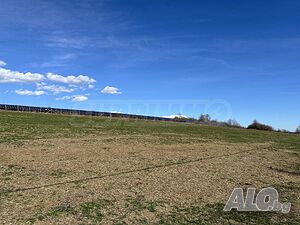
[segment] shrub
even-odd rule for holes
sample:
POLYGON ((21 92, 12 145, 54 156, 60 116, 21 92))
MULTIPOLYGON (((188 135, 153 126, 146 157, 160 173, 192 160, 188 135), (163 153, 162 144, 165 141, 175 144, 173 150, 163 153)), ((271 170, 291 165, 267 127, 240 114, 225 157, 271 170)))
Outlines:
POLYGON ((246 128, 249 129, 254 129, 259 130, 270 131, 274 131, 273 127, 270 126, 265 124, 259 123, 258 121, 254 120, 255 121, 246 128))
POLYGON ((200 114, 199 121, 200 122, 206 123, 210 122, 211 118, 208 114, 204 114, 206 115, 203 114, 201 116, 200 114))

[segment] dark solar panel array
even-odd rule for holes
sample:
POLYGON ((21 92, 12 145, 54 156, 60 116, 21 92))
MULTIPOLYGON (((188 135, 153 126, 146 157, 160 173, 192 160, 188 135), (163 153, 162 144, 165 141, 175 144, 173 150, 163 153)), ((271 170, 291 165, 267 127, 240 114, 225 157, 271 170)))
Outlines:
POLYGON ((30 112, 51 113, 59 114, 78 115, 95 116, 116 117, 126 118, 141 119, 149 120, 168 121, 172 121, 172 119, 168 118, 151 116, 137 115, 132 114, 114 113, 107 112, 89 111, 85 110, 65 109, 58 108, 44 107, 38 107, 30 106, 14 105, 0 104, 0 110, 20 111, 23 112, 30 112))

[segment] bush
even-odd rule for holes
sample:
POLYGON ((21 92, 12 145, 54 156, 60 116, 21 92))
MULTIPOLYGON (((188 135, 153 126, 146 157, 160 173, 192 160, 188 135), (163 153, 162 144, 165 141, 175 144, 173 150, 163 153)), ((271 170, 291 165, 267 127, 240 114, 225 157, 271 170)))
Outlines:
POLYGON ((200 116, 198 121, 203 123, 207 123, 211 121, 211 117, 207 114, 204 114, 200 115, 200 116))
POLYGON ((226 125, 230 127, 242 128, 240 127, 242 127, 236 120, 230 119, 226 122, 225 123, 226 125))
POLYGON ((296 129, 296 133, 300 134, 300 124, 296 129))
POLYGON ((278 129, 277 132, 285 133, 289 133, 291 132, 285 129, 278 129))
POLYGON ((270 126, 265 124, 259 123, 258 121, 254 120, 255 121, 246 128, 249 129, 254 129, 259 130, 270 131, 274 131, 273 127, 270 126))

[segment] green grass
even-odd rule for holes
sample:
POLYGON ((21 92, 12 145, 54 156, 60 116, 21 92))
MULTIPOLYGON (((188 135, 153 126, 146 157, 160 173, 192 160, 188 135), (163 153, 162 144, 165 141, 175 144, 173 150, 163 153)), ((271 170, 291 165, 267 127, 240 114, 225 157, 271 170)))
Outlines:
POLYGON ((103 210, 104 210, 109 206, 113 204, 111 201, 103 199, 97 201, 85 202, 81 204, 76 207, 72 206, 68 203, 63 204, 55 207, 50 208, 48 211, 44 212, 39 211, 29 218, 25 220, 26 222, 27 223, 34 224, 38 221, 54 220, 56 219, 73 216, 74 216, 81 219, 80 220, 89 222, 86 224, 100 224, 98 223, 102 221, 104 215, 103 214, 103 210))
POLYGON ((139 211, 148 210, 148 211, 153 213, 157 211, 157 207, 161 206, 165 203, 164 202, 146 201, 145 199, 141 198, 129 198, 127 199, 126 200, 126 206, 125 204, 126 209, 130 210, 131 211, 139 211))
POLYGON ((156 137, 157 141, 154 143, 161 144, 192 143, 203 141, 222 141, 234 143, 259 143, 272 142, 274 148, 281 148, 291 150, 300 151, 300 135, 294 134, 271 132, 232 128, 207 126, 194 124, 167 122, 163 122, 139 120, 101 117, 76 116, 35 113, 28 113, 0 111, 0 143, 20 144, 26 140, 54 138, 63 137, 63 138, 80 137, 91 135, 115 134, 126 135, 131 139, 135 135, 148 135, 156 137))
POLYGON ((111 202, 107 200, 100 200, 102 201, 94 202, 94 201, 82 203, 80 206, 81 215, 82 217, 92 221, 95 222, 100 221, 102 220, 104 216, 102 212, 107 206, 111 204, 111 202))
POLYGON ((26 223, 34 224, 35 223, 38 221, 42 221, 48 219, 52 219, 67 216, 71 215, 75 215, 77 213, 73 207, 68 204, 63 204, 65 205, 60 205, 52 208, 48 211, 44 213, 42 212, 38 212, 28 219, 27 218, 26 223))

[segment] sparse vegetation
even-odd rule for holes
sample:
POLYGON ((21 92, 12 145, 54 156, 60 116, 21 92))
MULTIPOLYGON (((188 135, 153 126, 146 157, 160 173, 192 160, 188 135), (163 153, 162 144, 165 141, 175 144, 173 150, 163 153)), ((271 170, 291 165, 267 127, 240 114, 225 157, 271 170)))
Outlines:
POLYGON ((61 169, 57 169, 49 174, 51 175, 49 176, 53 176, 59 178, 60 178, 66 175, 68 173, 61 169))
MULTIPOLYGON (((200 142, 194 137, 201 137, 201 141, 205 140, 223 141, 237 143, 257 143, 272 142, 275 147, 286 147, 290 149, 300 150, 300 140, 298 135, 283 133, 266 132, 257 130, 235 129, 228 127, 202 126, 198 124, 181 124, 169 122, 160 122, 114 118, 96 117, 74 116, 59 115, 31 113, 26 113, 10 112, 0 111, 0 143, 6 143, 20 146, 25 141, 41 139, 56 138, 73 138, 78 137, 99 135, 103 134, 126 135, 129 140, 135 134, 146 135, 150 134, 158 137, 157 144, 187 143, 200 142), (180 135, 184 134, 184 137, 175 137, 174 134, 180 135)), ((114 142, 116 138, 111 138, 110 142, 114 142)), ((144 140, 143 141, 149 141, 153 144, 153 140, 144 140)))
POLYGON ((253 213, 223 212, 222 208, 234 186, 246 187, 250 184, 256 187, 276 184, 283 197, 294 202, 295 207, 299 206, 299 193, 298 186, 300 140, 299 135, 287 133, 235 128, 235 121, 228 121, 229 126, 210 126, 203 124, 164 122, 110 118, 38 114, 34 113, 0 112, 0 192, 0 212, 3 216, 0 220, 2 224, 40 224, 67 224, 204 224, 208 225, 217 224, 297 224, 300 218, 296 213, 285 215, 253 213))
MULTIPOLYGON (((266 225, 297 224, 300 222, 300 218, 295 209, 288 215, 284 215, 274 212, 238 212, 235 210, 228 212, 223 212, 224 203, 220 202, 206 204, 196 203, 191 205, 181 206, 172 205, 170 202, 150 202, 142 198, 130 198, 120 204, 126 214, 123 216, 116 216, 114 224, 129 224, 136 223, 140 224, 169 225, 193 224, 206 225, 224 224, 233 225, 257 225, 255 224, 266 225), (128 219, 126 215, 131 215, 128 219), (155 216, 155 221, 151 218, 155 216)), ((44 221, 66 217, 73 218, 78 218, 87 224, 100 224, 104 219, 110 215, 118 215, 116 206, 111 201, 105 200, 98 200, 91 202, 85 202, 77 206, 72 206, 67 203, 50 209, 44 213, 38 213, 31 217, 27 221, 33 224, 38 221, 44 221)), ((300 187, 292 183, 285 185, 271 185, 278 189, 282 197, 280 201, 288 201, 295 205, 297 198, 300 193, 300 187)))

